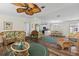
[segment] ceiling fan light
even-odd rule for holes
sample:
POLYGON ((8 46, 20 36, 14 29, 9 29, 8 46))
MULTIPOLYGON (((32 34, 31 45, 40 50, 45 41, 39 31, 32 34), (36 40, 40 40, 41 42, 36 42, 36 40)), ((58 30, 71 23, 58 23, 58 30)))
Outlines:
POLYGON ((22 8, 18 8, 16 9, 18 13, 21 13, 25 11, 26 10, 22 8))
POLYGON ((25 13, 29 15, 33 15, 33 14, 41 12, 41 8, 38 8, 40 7, 35 4, 31 3, 12 3, 15 5, 20 7, 22 8, 18 8, 15 10, 19 13, 25 12, 25 13))
POLYGON ((29 10, 25 10, 25 13, 29 15, 33 15, 34 13, 33 12, 29 10))
POLYGON ((37 8, 33 8, 32 11, 32 12, 36 13, 41 12, 41 9, 37 8))
POLYGON ((11 3, 13 4, 20 7, 26 7, 29 6, 25 3, 11 3))
POLYGON ((30 8, 34 8, 36 6, 32 3, 28 3, 28 5, 30 8))
POLYGON ((30 9, 33 13, 37 13, 41 11, 41 10, 37 5, 32 3, 28 3, 28 5, 30 9))

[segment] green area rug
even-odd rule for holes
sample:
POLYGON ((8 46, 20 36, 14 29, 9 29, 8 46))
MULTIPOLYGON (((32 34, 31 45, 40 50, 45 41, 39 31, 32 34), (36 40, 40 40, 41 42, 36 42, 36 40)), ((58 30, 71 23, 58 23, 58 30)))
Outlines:
POLYGON ((42 41, 50 43, 56 43, 57 42, 56 38, 48 36, 46 36, 42 38, 42 41))

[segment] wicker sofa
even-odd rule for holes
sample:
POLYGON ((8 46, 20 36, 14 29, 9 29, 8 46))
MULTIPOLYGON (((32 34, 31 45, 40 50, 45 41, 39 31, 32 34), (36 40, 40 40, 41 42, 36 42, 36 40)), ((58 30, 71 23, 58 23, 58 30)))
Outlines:
POLYGON ((4 34, 3 37, 3 44, 6 45, 10 44, 19 40, 25 40, 25 35, 27 34, 23 31, 4 31, 3 34, 4 34))

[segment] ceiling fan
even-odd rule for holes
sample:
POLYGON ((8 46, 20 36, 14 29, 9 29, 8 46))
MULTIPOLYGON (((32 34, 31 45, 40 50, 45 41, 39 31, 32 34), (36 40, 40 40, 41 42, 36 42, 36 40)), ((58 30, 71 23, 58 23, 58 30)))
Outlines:
POLYGON ((40 7, 33 3, 11 3, 13 4, 20 7, 21 8, 17 8, 16 11, 19 13, 23 13, 24 12, 28 15, 33 15, 37 13, 41 12, 41 8, 44 8, 44 7, 43 5, 40 9, 40 7))

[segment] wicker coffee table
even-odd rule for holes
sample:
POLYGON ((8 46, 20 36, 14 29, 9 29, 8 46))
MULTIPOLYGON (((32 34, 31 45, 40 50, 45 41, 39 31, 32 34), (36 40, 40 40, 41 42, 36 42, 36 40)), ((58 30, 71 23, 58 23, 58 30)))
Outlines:
POLYGON ((11 45, 11 50, 14 52, 15 56, 28 56, 29 54, 28 50, 30 47, 29 43, 28 42, 24 42, 24 49, 20 50, 16 49, 18 43, 17 42, 11 45))

